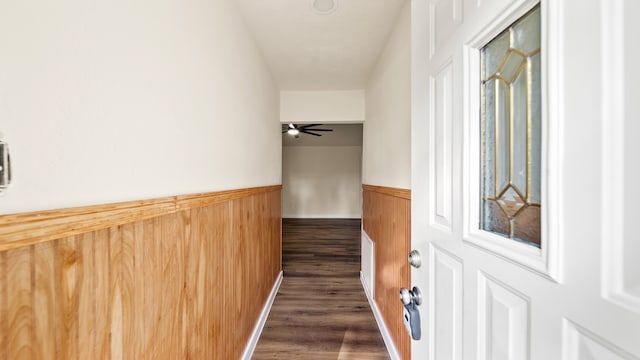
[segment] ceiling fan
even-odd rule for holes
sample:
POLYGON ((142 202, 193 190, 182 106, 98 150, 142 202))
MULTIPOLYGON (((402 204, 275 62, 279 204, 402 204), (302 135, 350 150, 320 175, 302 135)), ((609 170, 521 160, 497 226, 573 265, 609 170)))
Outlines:
POLYGON ((293 123, 289 123, 288 125, 283 125, 282 134, 287 133, 296 137, 297 138, 301 132, 302 133, 317 136, 323 136, 315 132, 332 132, 334 129, 321 129, 315 128, 324 124, 317 124, 297 125, 293 123))

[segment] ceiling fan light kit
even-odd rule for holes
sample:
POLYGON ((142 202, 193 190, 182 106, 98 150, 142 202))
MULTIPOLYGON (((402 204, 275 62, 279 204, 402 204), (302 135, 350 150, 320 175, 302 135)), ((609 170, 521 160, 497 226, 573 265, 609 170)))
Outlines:
POLYGON ((314 0, 312 4, 312 9, 313 7, 314 12, 320 15, 327 15, 333 13, 337 8, 337 1, 339 0, 314 0))

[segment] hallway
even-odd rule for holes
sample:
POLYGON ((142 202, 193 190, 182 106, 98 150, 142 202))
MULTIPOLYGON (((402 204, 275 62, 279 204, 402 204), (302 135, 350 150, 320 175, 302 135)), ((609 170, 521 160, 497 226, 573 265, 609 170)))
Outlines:
POLYGON ((296 219, 283 219, 283 264, 284 278, 253 356, 254 359, 292 359, 296 358, 315 359, 388 359, 387 352, 359 280, 360 260, 360 220, 296 219))

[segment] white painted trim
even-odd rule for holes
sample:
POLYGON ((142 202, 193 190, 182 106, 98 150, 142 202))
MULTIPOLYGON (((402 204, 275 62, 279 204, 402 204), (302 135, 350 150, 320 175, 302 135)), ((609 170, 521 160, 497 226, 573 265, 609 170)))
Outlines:
POLYGON ((283 272, 281 271, 278 276, 275 282, 259 317, 254 328, 250 338, 245 347, 245 349, 240 359, 246 360, 250 360, 252 356, 261 334, 280 286, 282 282, 283 276, 283 272))
POLYGON ((361 245, 363 240, 369 244, 371 251, 365 259, 362 245, 361 246, 361 278, 363 278, 365 290, 367 292, 367 296, 374 298, 375 294, 375 242, 371 239, 363 228, 361 228, 361 245), (367 277, 363 271, 363 265, 365 260, 368 262, 371 277, 367 277))
POLYGON ((362 272, 360 272, 360 277, 361 281, 364 291, 373 313, 377 324, 390 357, 393 360, 402 360, 396 348, 390 333, 378 308, 368 289, 362 272))

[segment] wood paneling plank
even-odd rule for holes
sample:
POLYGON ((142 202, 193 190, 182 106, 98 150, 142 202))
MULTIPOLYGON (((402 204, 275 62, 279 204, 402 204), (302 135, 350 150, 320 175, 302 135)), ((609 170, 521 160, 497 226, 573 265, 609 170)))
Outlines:
POLYGON ((57 350, 58 358, 67 359, 73 359, 78 357, 78 321, 77 317, 79 288, 78 287, 78 255, 77 240, 75 236, 72 236, 58 240, 56 263, 57 287, 58 323, 57 334, 59 335, 57 339, 57 350))
POLYGON ((165 352, 171 358, 177 358, 182 352, 181 344, 182 340, 180 337, 182 333, 182 311, 180 302, 184 288, 184 282, 182 274, 183 265, 182 256, 182 218, 176 214, 163 216, 162 225, 162 245, 163 287, 163 307, 162 313, 165 320, 165 352))
POLYGON ((7 353, 8 343, 7 345, 9 331, 8 322, 8 303, 7 294, 8 290, 6 286, 7 282, 7 275, 6 258, 7 252, 0 252, 0 281, 3 286, 0 286, 0 359, 7 359, 7 353))
POLYGON ((79 256, 78 269, 79 294, 78 317, 78 359, 89 359, 95 357, 95 347, 96 329, 95 318, 96 306, 94 286, 94 232, 84 233, 78 240, 79 256))
POLYGON ((231 259, 237 259, 242 255, 250 257, 252 256, 243 251, 249 238, 246 232, 247 221, 245 219, 250 211, 248 199, 235 199, 230 204, 231 209, 230 230, 230 236, 233 240, 223 242, 224 266, 224 275, 225 281, 224 285, 225 299, 236 299, 231 303, 225 305, 223 328, 231 330, 226 334, 230 338, 225 343, 228 353, 225 355, 229 358, 239 358, 239 348, 245 345, 240 340, 244 330, 243 323, 238 323, 236 327, 232 326, 233 322, 242 315, 243 304, 242 293, 243 288, 250 285, 245 282, 246 277, 246 273, 250 270, 243 266, 239 266, 231 259))
POLYGON ((175 287, 177 291, 175 301, 175 328, 174 332, 175 336, 175 358, 183 358, 186 350, 186 342, 183 336, 186 332, 184 326, 184 302, 185 284, 186 280, 184 267, 185 263, 184 243, 185 229, 185 216, 184 212, 176 213, 175 239, 175 243, 174 247, 176 254, 174 266, 175 272, 175 287))
POLYGON ((185 323, 189 323, 189 334, 187 348, 187 358, 191 359, 206 358, 203 347, 197 345, 206 342, 206 326, 204 325, 207 318, 205 315, 204 307, 205 303, 204 298, 206 291, 202 291, 205 287, 205 268, 207 260, 204 251, 206 245, 206 240, 200 232, 200 225, 203 221, 203 214, 207 208, 198 208, 190 210, 191 225, 189 236, 185 238, 185 249, 187 260, 185 266, 187 277, 185 292, 186 296, 185 304, 186 314, 186 319, 185 323))
MULTIPOLYGON (((145 307, 144 311, 145 339, 145 350, 146 358, 150 359, 154 359, 160 356, 157 345, 160 328, 158 322, 160 314, 159 310, 161 299, 161 295, 158 289, 160 280, 158 276, 159 272, 158 257, 159 252, 158 247, 160 241, 156 241, 156 225, 157 219, 151 219, 144 222, 144 264, 144 278, 145 285, 144 289, 145 307)), ((157 237, 161 236, 158 232, 157 237)))
POLYGON ((181 269, 183 273, 183 281, 181 301, 181 319, 182 323, 181 344, 181 352, 180 357, 186 359, 188 358, 189 337, 192 333, 189 328, 189 324, 191 323, 187 314, 189 305, 188 290, 188 283, 192 281, 192 273, 188 269, 188 263, 193 260, 189 256, 189 245, 191 241, 191 210, 180 211, 179 215, 182 217, 183 226, 181 235, 183 240, 181 248, 182 254, 182 262, 181 269))
POLYGON ((133 359, 145 359, 145 342, 146 336, 144 323, 145 303, 145 266, 144 268, 145 254, 144 250, 145 248, 145 221, 137 221, 134 225, 134 267, 133 276, 134 290, 133 301, 134 307, 133 311, 135 315, 134 330, 133 359))
POLYGON ((97 359, 107 359, 111 358, 110 343, 110 321, 111 317, 110 294, 110 272, 110 229, 104 229, 94 233, 94 282, 96 311, 95 314, 96 333, 95 344, 95 354, 97 359))
POLYGON ((110 319, 110 351, 111 359, 123 359, 123 319, 122 296, 122 262, 123 258, 122 253, 122 240, 120 228, 116 226, 109 229, 109 244, 110 250, 109 254, 110 272, 110 319))
POLYGON ((57 241, 39 244, 33 246, 34 256, 34 305, 33 309, 34 331, 34 354, 36 359, 55 359, 56 355, 56 300, 57 296, 55 288, 56 280, 55 276, 56 272, 56 249, 57 241))
MULTIPOLYGON (((224 290, 224 274, 221 269, 224 261, 224 249, 222 244, 228 240, 225 236, 228 225, 228 203, 208 206, 200 213, 198 226, 199 230, 199 237, 203 243, 201 251, 204 255, 207 266, 204 269, 204 288, 206 293, 219 291, 218 294, 222 294, 222 300, 226 299, 226 294, 224 290), (217 217, 216 213, 221 207, 225 208, 217 217), (207 224, 216 224, 216 226, 207 226, 207 224), (221 234, 216 233, 222 227, 221 234), (223 281, 216 282, 216 278, 223 281)), ((220 298, 214 298, 209 302, 199 293, 198 303, 202 302, 202 307, 205 314, 210 314, 203 323, 205 344, 209 345, 203 350, 206 359, 221 359, 227 353, 226 338, 227 334, 223 333, 224 313, 225 308, 220 305, 220 298)))
POLYGON ((7 252, 5 259, 6 263, 6 309, 7 333, 2 335, 5 337, 4 343, 6 347, 6 353, 7 359, 31 359, 34 355, 33 347, 34 337, 32 313, 32 267, 33 263, 32 254, 32 250, 29 246, 7 252))
POLYGON ((208 351, 209 358, 221 359, 230 358, 235 339, 234 334, 234 320, 230 315, 236 306, 237 298, 232 297, 234 293, 231 289, 238 287, 239 283, 234 283, 232 278, 233 274, 228 272, 226 264, 236 262, 242 266, 247 266, 248 262, 245 262, 238 258, 232 259, 227 257, 225 250, 227 243, 237 240, 231 236, 232 220, 232 202, 210 206, 207 213, 206 223, 202 225, 207 231, 206 257, 208 261, 207 270, 207 289, 213 293, 223 294, 223 297, 215 297, 208 301, 205 309, 212 315, 207 325, 208 337, 215 346, 208 351), (206 224, 215 224, 215 226, 206 226, 206 224))
POLYGON ((121 275, 120 284, 122 304, 122 350, 124 359, 132 359, 136 357, 134 343, 135 335, 135 324, 138 316, 134 310, 134 293, 135 289, 134 278, 134 269, 135 265, 134 250, 135 233, 134 228, 135 223, 130 223, 120 226, 121 236, 121 275))
POLYGON ((165 256, 163 255, 164 247, 163 243, 166 238, 162 235, 163 227, 163 223, 166 219, 166 216, 154 219, 154 232, 156 236, 153 241, 153 253, 155 269, 153 284, 154 298, 158 299, 154 302, 155 312, 155 317, 154 321, 156 330, 153 339, 153 349, 157 357, 166 356, 168 348, 167 339, 169 330, 168 328, 169 324, 165 311, 168 301, 165 291, 166 286, 165 282, 164 267, 164 260, 165 256))

